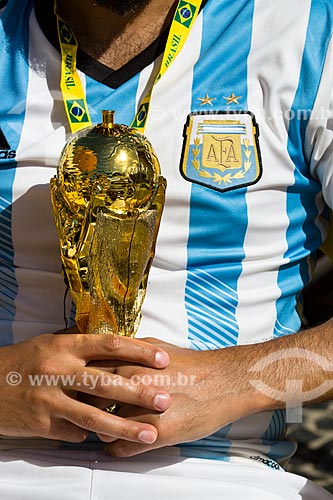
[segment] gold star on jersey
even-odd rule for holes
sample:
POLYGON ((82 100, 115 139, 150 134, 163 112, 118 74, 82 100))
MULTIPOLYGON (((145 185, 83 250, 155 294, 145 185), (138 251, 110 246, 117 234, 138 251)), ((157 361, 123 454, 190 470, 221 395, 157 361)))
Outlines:
POLYGON ((205 105, 209 105, 213 106, 212 101, 216 100, 216 98, 212 98, 206 93, 205 97, 201 98, 198 98, 199 101, 201 101, 200 107, 201 106, 205 105))
POLYGON ((228 107, 231 104, 239 104, 239 100, 240 98, 241 100, 242 96, 236 96, 233 91, 229 97, 222 97, 227 101, 226 103, 228 107))

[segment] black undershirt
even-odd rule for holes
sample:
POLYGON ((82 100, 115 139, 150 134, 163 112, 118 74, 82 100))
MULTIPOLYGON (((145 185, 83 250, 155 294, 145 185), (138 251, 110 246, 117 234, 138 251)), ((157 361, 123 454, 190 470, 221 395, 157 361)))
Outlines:
MULTIPOLYGON (((162 54, 165 48, 169 30, 169 26, 158 38, 139 54, 123 66, 117 70, 114 70, 97 61, 83 51, 79 46, 77 56, 77 68, 95 80, 114 89, 120 86, 140 72, 162 54)), ((38 23, 45 36, 60 54, 60 47, 58 37, 56 19, 54 13, 54 4, 52 0, 35 0, 35 12, 38 23)), ((209 0, 204 0, 202 6, 209 0)))

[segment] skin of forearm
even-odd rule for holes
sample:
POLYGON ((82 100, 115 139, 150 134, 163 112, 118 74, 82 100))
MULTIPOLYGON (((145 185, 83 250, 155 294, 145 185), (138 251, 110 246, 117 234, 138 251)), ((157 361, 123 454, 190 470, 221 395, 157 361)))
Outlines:
POLYGON ((314 328, 262 343, 234 347, 215 352, 215 361, 220 367, 223 374, 223 382, 221 402, 227 398, 231 397, 232 393, 237 394, 238 405, 243 408, 242 413, 246 414, 289 407, 295 407, 333 399, 333 318, 326 323, 314 328))

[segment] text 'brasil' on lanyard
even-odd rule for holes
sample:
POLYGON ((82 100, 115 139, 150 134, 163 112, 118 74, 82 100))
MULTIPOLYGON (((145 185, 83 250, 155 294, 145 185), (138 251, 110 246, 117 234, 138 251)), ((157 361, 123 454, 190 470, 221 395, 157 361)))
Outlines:
MULTIPOLYGON (((77 58, 78 43, 72 30, 58 14, 56 0, 54 1, 54 10, 57 20, 58 34, 62 57, 60 87, 62 92, 65 109, 72 132, 75 132, 92 124, 87 103, 85 92, 79 75, 76 68, 77 58)), ((188 37, 201 6, 203 0, 191 0, 190 3, 183 0, 179 0, 176 10, 170 29, 160 69, 152 87, 147 93, 140 104, 131 126, 144 134, 144 132, 147 121, 153 89, 177 56, 181 51, 188 37)))

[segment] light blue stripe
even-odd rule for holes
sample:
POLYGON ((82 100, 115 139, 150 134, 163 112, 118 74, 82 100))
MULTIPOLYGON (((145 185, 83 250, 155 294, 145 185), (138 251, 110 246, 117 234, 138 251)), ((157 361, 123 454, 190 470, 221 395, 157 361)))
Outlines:
POLYGON ((211 289, 210 296, 214 297, 227 303, 231 307, 235 307, 237 304, 237 295, 232 290, 232 294, 224 283, 216 281, 214 275, 208 275, 208 273, 204 273, 205 279, 202 277, 202 273, 199 269, 195 276, 195 281, 190 278, 191 274, 192 273, 188 272, 188 283, 193 283, 197 286, 200 286, 201 289, 206 290, 207 283, 211 289), (222 290, 223 293, 222 298, 220 295, 222 290), (219 284, 219 287, 216 286, 216 282, 219 284), (208 281, 207 277, 211 278, 208 281))
MULTIPOLYGON (((0 88, 6 90, 5 99, 0 100, 0 126, 12 150, 16 150, 19 144, 25 113, 25 104, 28 80, 28 21, 33 3, 31 0, 23 3, 17 0, 10 0, 0 20, 0 57, 1 63, 0 88), (13 108, 22 110, 12 114, 13 108)), ((16 161, 0 160, 1 179, 0 184, 0 225, 1 229, 0 236, 0 317, 7 320, 1 327, 0 345, 12 344, 13 340, 12 323, 15 316, 15 303, 18 287, 15 277, 14 256, 14 250, 12 240, 12 191, 16 170, 16 161), (10 283, 10 288, 2 285, 10 283)))
MULTIPOLYGON (((185 303, 187 308, 193 313, 195 312, 198 315, 203 319, 209 315, 211 324, 213 320, 217 326, 228 336, 233 339, 234 343, 237 343, 237 330, 229 319, 227 310, 223 316, 219 313, 214 310, 214 308, 203 304, 201 301, 192 297, 190 301, 188 297, 185 303), (231 332, 234 331, 234 333, 231 332)), ((190 298, 190 292, 188 292, 189 296, 190 298)))
MULTIPOLYGON (((235 325, 231 325, 231 329, 237 332, 237 327, 234 321, 234 317, 231 312, 227 310, 222 314, 216 309, 220 308, 221 311, 223 307, 227 307, 223 304, 224 300, 219 300, 214 303, 214 302, 210 297, 206 297, 191 287, 188 290, 188 295, 185 301, 190 305, 197 304, 201 310, 205 311, 209 311, 213 316, 216 321, 221 320, 226 324, 228 319, 228 324, 232 323, 235 325)), ((234 311, 235 307, 230 310, 234 311)))
MULTIPOLYGON (((191 300, 187 299, 186 302, 188 308, 192 308, 192 311, 198 314, 197 305, 200 305, 200 314, 204 317, 209 318, 210 321, 212 321, 212 315, 211 317, 212 308, 208 307, 203 307, 201 301, 193 296, 191 300)), ((228 330, 234 331, 235 333, 234 335, 230 334, 237 340, 237 327, 232 319, 229 321, 225 321, 228 319, 224 313, 224 315, 220 314, 216 314, 217 317, 223 325, 227 326, 228 330)))
POLYGON ((197 334, 203 344, 206 342, 214 346, 214 350, 220 348, 222 341, 224 345, 229 347, 235 345, 230 341, 229 341, 224 337, 217 335, 216 332, 213 332, 209 329, 205 325, 199 321, 195 322, 189 318, 189 325, 191 328, 192 332, 197 334))
MULTIPOLYGON (((188 276, 185 292, 186 305, 189 321, 188 336, 193 344, 200 345, 208 340, 192 325, 198 325, 197 318, 190 306, 196 307, 197 316, 203 310, 202 321, 209 310, 211 320, 216 324, 215 330, 220 332, 220 347, 229 346, 231 339, 236 345, 238 336, 238 328, 236 320, 236 310, 238 302, 237 283, 242 270, 242 261, 245 255, 243 247, 247 224, 246 188, 241 188, 234 191, 221 193, 204 186, 192 184, 190 207, 190 222, 188 244, 188 276), (228 324, 233 325, 229 333, 224 333, 228 324), (233 220, 233 230, 230 231, 230 220, 233 220), (221 328, 221 318, 225 320, 221 328), (232 292, 225 293, 226 288, 232 292)), ((194 70, 194 78, 192 92, 192 111, 232 110, 247 110, 247 60, 251 44, 253 11, 254 5, 253 1, 234 2, 230 0, 222 3, 209 1, 203 11, 203 28, 201 56, 194 70), (238 105, 227 106, 224 98, 233 92, 241 97, 238 105), (212 106, 205 108, 200 106, 199 99, 207 93, 215 99, 212 106)))
MULTIPOLYGON (((185 289, 185 302, 188 319, 188 336, 194 349, 226 347, 237 344, 238 334, 238 327, 236 319, 236 310, 238 302, 237 283, 242 271, 242 262, 245 256, 243 248, 247 224, 246 188, 242 188, 223 193, 192 183, 191 192, 187 264, 188 276, 185 289), (233 226, 230 231, 230 220, 233 226), (210 319, 206 321, 208 314, 210 319)), ((192 111, 247 110, 247 61, 251 44, 254 1, 243 0, 236 3, 232 0, 220 2, 209 1, 203 9, 203 33, 200 59, 195 67, 192 94, 192 111), (233 92, 242 97, 237 104, 227 107, 224 96, 228 96, 233 92), (199 99, 207 94, 215 99, 212 106, 201 108, 199 99)), ((227 438, 232 426, 228 426, 213 435, 196 442, 181 445, 182 455, 227 460, 231 443, 227 438)))
POLYGON ((307 257, 317 249, 322 242, 321 234, 314 222, 318 214, 318 210, 315 203, 315 197, 321 190, 320 184, 310 177, 309 166, 304 155, 304 141, 310 113, 299 113, 303 110, 312 110, 314 105, 325 61, 328 46, 332 35, 333 13, 333 3, 328 0, 312 0, 311 8, 300 74, 299 84, 291 110, 291 118, 289 130, 288 152, 295 166, 295 180, 293 185, 288 188, 287 195, 287 213, 290 221, 286 236, 288 248, 284 256, 291 261, 280 269, 278 280, 278 285, 281 291, 281 297, 276 303, 277 319, 274 332, 276 337, 282 336, 290 333, 290 329, 295 332, 299 330, 301 322, 296 309, 297 302, 304 285, 309 280, 307 257))
MULTIPOLYGON (((209 310, 207 313, 205 310, 201 310, 199 314, 196 307, 191 304, 187 302, 186 304, 189 310, 190 308, 191 310, 193 315, 195 315, 203 321, 210 325, 214 328, 215 324, 210 315, 209 314, 209 310)), ((229 326, 225 321, 221 321, 218 326, 222 330, 224 334, 229 336, 233 341, 233 344, 237 338, 237 337, 231 334, 228 331, 225 327, 225 326, 229 326)))
MULTIPOLYGON (((186 302, 187 309, 191 310, 191 316, 188 321, 194 321, 195 317, 199 318, 204 322, 207 315, 211 310, 204 309, 198 300, 197 305, 190 304, 186 302), (201 307, 199 310, 197 306, 201 307), (192 317, 192 316, 196 315, 193 319, 192 317)), ((224 334, 223 335, 226 340, 230 339, 231 343, 235 346, 235 340, 237 343, 237 336, 231 334, 225 326, 228 326, 226 322, 218 322, 219 318, 213 317, 213 319, 211 315, 211 319, 209 322, 210 325, 212 325, 212 321, 215 321, 214 326, 216 330, 216 325, 218 325, 218 332, 220 329, 220 334, 224 334)))

